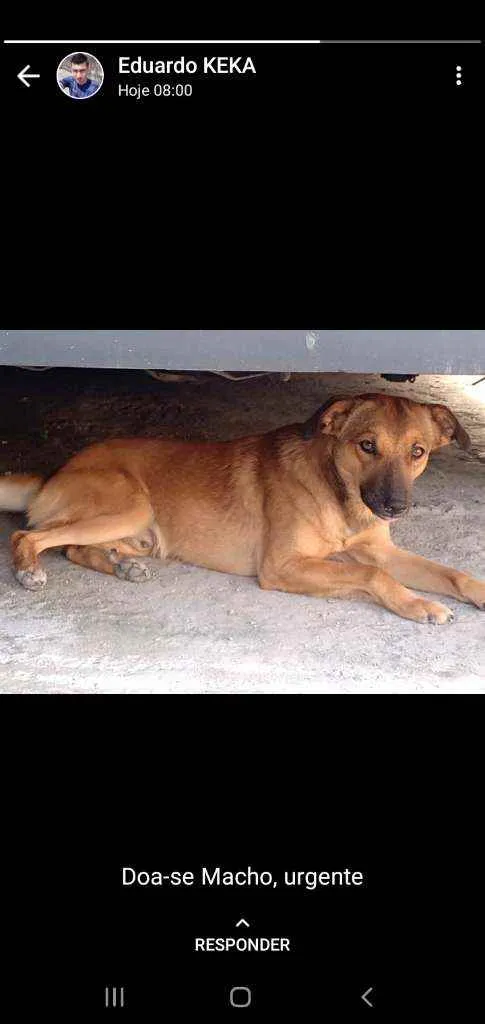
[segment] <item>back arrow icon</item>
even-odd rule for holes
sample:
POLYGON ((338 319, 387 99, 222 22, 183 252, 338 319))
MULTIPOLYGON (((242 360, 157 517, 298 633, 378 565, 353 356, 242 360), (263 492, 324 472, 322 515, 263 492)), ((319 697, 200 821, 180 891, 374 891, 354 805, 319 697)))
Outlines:
POLYGON ((33 78, 39 78, 41 75, 33 73, 27 74, 31 64, 27 64, 21 72, 19 72, 17 76, 20 80, 25 86, 30 88, 30 82, 26 79, 33 78))
POLYGON ((361 995, 361 999, 370 1007, 374 1007, 374 1004, 367 998, 372 991, 373 990, 373 986, 372 986, 368 988, 365 993, 361 995))

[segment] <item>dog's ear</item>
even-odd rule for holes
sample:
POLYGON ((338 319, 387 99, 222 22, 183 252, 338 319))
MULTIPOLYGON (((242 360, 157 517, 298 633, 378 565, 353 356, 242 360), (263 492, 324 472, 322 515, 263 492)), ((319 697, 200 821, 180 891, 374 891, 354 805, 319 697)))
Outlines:
POLYGON ((455 441, 459 447, 465 450, 469 450, 471 446, 471 439, 454 415, 447 407, 442 405, 433 404, 428 406, 429 411, 435 428, 436 440, 434 447, 437 448, 447 445, 455 441))
POLYGON ((330 399, 319 408, 310 419, 303 424, 303 435, 304 439, 309 440, 321 434, 330 434, 338 437, 342 427, 346 420, 349 413, 360 398, 355 396, 350 397, 348 396, 344 398, 334 398, 330 399))

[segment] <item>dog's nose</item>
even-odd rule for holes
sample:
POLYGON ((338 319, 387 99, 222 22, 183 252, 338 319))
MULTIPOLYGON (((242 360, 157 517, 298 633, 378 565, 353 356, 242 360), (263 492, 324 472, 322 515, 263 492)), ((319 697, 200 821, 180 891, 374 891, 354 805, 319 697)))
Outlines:
POLYGON ((386 514, 391 517, 396 516, 404 512, 407 508, 407 504, 404 502, 399 502, 397 501, 390 504, 385 505, 384 510, 386 514))

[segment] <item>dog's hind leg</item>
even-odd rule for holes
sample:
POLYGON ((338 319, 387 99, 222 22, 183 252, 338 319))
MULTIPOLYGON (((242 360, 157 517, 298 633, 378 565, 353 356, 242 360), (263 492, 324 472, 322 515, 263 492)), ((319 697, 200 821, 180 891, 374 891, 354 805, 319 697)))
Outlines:
MULTIPOLYGON (((114 541, 105 545, 91 545, 87 546, 69 545, 65 551, 66 557, 75 564, 108 574, 114 575, 118 578, 132 582, 141 582, 150 578, 150 569, 139 561, 133 558, 122 556, 131 555, 136 555, 140 553, 140 547, 136 545, 131 545, 123 541, 114 541)), ((150 554, 151 550, 145 550, 144 554, 150 554)))
POLYGON ((117 538, 135 537, 150 526, 155 516, 147 498, 140 495, 133 503, 129 511, 118 513, 101 514, 93 517, 59 525, 51 524, 46 530, 16 531, 11 537, 15 575, 19 582, 28 589, 37 589, 45 584, 46 575, 39 562, 39 554, 52 547, 110 545, 115 548, 117 538))

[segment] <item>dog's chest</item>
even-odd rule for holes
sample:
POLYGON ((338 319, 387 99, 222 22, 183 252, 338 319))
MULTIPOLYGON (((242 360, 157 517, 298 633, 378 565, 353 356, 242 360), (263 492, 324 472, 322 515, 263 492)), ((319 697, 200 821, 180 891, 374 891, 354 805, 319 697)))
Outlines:
POLYGON ((344 515, 341 510, 332 509, 332 515, 323 515, 319 523, 301 522, 297 530, 297 548, 309 557, 324 557, 328 554, 342 552, 349 546, 355 542, 355 538, 369 528, 375 522, 375 517, 371 511, 366 509, 362 510, 358 509, 350 514, 344 515))
POLYGON ((350 542, 354 543, 355 539, 362 533, 369 529, 374 523, 376 518, 372 513, 370 516, 366 516, 361 518, 357 521, 350 523, 345 522, 342 527, 341 538, 342 547, 346 547, 350 542))
POLYGON ((362 527, 354 528, 348 525, 342 517, 342 520, 323 523, 319 526, 305 522, 300 523, 295 531, 296 550, 307 557, 323 558, 332 553, 342 552, 351 541, 355 538, 357 534, 362 532, 362 527))
POLYGON ((342 516, 342 536, 344 543, 358 534, 368 529, 375 523, 376 517, 374 513, 362 503, 357 503, 354 505, 349 505, 342 516))

